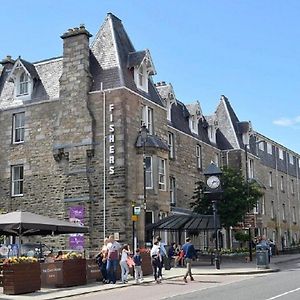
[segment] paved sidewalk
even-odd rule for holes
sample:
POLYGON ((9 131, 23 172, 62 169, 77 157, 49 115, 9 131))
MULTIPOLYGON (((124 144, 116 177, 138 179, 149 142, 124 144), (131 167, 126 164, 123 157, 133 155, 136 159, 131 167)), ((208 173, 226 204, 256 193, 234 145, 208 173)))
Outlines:
MULTIPOLYGON (((300 261, 300 254, 294 254, 290 255, 284 255, 274 256, 271 260, 270 269, 256 269, 255 257, 252 262, 232 261, 224 261, 221 265, 220 270, 216 270, 214 266, 206 265, 200 265, 191 267, 194 275, 243 275, 274 272, 280 271, 280 264, 289 261, 297 260, 300 261)), ((95 282, 82 286, 78 286, 66 288, 43 288, 39 291, 32 293, 12 296, 3 294, 0 288, 0 300, 9 300, 14 299, 18 300, 33 299, 38 300, 57 299, 91 293, 106 290, 125 287, 136 284, 132 278, 127 284, 116 283, 115 285, 111 284, 103 284, 99 282, 95 282)), ((173 268, 170 270, 163 270, 163 279, 170 279, 178 277, 183 277, 185 270, 184 268, 173 268)), ((144 277, 144 284, 154 282, 153 275, 144 277)))

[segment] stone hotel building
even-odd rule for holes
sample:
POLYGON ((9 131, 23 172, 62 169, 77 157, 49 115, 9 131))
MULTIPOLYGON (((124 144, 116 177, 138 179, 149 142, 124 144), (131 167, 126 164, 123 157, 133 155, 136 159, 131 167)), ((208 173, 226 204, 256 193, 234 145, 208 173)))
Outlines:
MULTIPOLYGON (((204 115, 198 102, 188 105, 176 97, 176 88, 165 82, 154 83, 152 77, 157 72, 149 50, 136 50, 126 32, 120 19, 109 13, 100 29, 93 38, 84 26, 68 30, 62 36, 63 56, 30 63, 25 57, 6 57, 0 63, 0 203, 3 212, 22 210, 67 220, 74 219, 89 227, 89 231, 80 242, 86 249, 96 249, 106 235, 113 233, 122 241, 130 242, 132 238, 132 217, 133 205, 139 214, 135 226, 138 243, 142 245, 145 239, 144 226, 172 214, 183 214, 189 211, 191 199, 197 181, 204 178, 203 172, 212 160, 221 167, 225 165, 242 169, 249 178, 258 181, 264 193, 252 215, 251 225, 256 234, 265 234, 276 241, 279 247, 286 247, 299 242, 300 226, 299 186, 300 162, 299 155, 252 129, 250 122, 240 122, 228 99, 222 95, 214 114, 209 116, 204 115), (147 140, 142 139, 140 132, 142 123, 148 128, 147 140), (146 175, 144 183, 144 163, 146 175), (144 202, 144 185, 146 194, 144 202)), ((68 235, 56 237, 43 237, 48 242, 59 243, 65 248, 70 248, 68 235)), ((198 247, 204 247, 206 242, 200 239, 198 247)), ((165 235, 169 243, 173 237, 165 235)))

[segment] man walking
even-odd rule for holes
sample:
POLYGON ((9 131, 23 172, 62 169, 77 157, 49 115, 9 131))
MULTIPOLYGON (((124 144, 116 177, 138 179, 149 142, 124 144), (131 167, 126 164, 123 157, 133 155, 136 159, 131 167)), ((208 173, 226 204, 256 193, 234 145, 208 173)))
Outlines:
POLYGON ((187 237, 189 238, 186 238, 186 242, 182 247, 182 249, 184 254, 184 258, 186 265, 186 269, 187 267, 186 273, 183 279, 186 284, 187 282, 187 277, 190 276, 190 280, 193 281, 194 281, 194 279, 192 275, 191 267, 192 261, 196 256, 196 252, 194 246, 191 242, 191 238, 187 237))

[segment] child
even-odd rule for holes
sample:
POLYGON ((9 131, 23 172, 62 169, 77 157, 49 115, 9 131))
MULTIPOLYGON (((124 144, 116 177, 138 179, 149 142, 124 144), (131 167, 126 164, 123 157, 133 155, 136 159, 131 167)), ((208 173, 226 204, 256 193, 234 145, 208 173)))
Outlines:
POLYGON ((140 251, 137 247, 135 254, 133 258, 135 264, 134 267, 135 277, 135 281, 136 283, 143 282, 143 276, 141 264, 142 264, 142 259, 140 253, 140 251))

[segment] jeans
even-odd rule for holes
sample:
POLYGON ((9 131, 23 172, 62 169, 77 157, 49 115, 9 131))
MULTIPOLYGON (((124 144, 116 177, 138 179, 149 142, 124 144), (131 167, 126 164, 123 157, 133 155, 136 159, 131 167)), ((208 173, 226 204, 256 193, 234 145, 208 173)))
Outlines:
POLYGON ((103 280, 107 280, 108 279, 107 274, 107 261, 101 263, 103 264, 100 266, 100 271, 102 275, 103 280))
POLYGON ((107 274, 109 282, 115 284, 116 282, 116 274, 118 263, 118 259, 112 260, 108 259, 107 262, 107 268, 106 266, 107 274))
POLYGON ((120 261, 121 273, 121 280, 124 284, 127 281, 129 272, 129 268, 126 261, 120 261))
POLYGON ((155 280, 157 280, 157 279, 162 277, 162 263, 159 258, 152 258, 151 265, 152 263, 153 275, 155 280))
POLYGON ((190 276, 191 279, 192 277, 191 267, 192 259, 188 258, 185 258, 186 267, 187 269, 186 271, 185 278, 188 276, 190 276))

